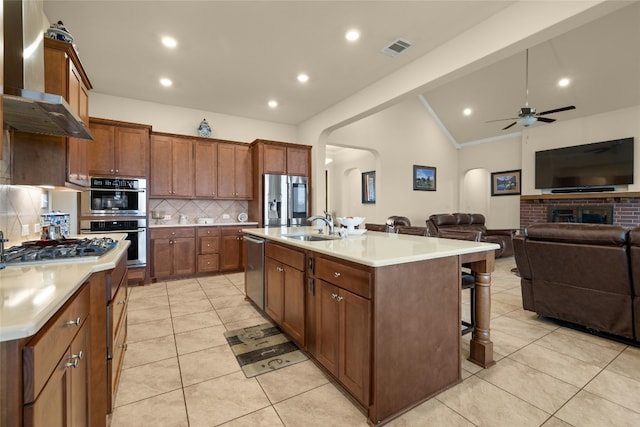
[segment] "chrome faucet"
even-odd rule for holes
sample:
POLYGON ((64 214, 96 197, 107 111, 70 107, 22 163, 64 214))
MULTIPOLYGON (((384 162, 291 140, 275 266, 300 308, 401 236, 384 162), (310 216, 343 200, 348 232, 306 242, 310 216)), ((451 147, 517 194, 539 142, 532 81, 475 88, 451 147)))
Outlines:
POLYGON ((325 216, 322 216, 318 215, 307 218, 307 221, 311 223, 313 221, 317 220, 321 220, 325 222, 329 228, 329 234, 333 235, 334 233, 334 224, 332 216, 328 212, 324 211, 325 216))

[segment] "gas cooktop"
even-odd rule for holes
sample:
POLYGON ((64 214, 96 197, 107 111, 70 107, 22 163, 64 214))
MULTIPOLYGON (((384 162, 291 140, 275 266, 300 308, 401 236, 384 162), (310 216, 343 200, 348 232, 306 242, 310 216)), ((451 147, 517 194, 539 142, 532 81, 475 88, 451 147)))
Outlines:
POLYGON ((105 237, 98 238, 71 239, 49 240, 42 240, 25 242, 20 245, 11 247, 5 250, 4 258, 7 266, 14 265, 20 265, 76 261, 85 261, 96 260, 112 249, 117 245, 117 241, 113 239, 105 237))

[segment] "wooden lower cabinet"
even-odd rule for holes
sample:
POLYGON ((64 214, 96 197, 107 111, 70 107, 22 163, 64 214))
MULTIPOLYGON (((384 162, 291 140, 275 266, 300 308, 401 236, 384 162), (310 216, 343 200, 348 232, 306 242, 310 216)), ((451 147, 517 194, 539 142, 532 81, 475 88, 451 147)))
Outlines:
POLYGON ((198 227, 197 230, 198 247, 197 258, 197 269, 198 273, 213 273, 219 271, 220 267, 220 231, 218 227, 198 227))
POLYGON ((321 280, 316 280, 317 301, 316 314, 316 358, 326 368, 346 387, 359 402, 367 406, 369 394, 369 374, 370 352, 369 348, 370 332, 370 301, 360 296, 321 280))
POLYGON ((152 264, 152 277, 157 278, 165 278, 176 277, 194 274, 196 272, 195 259, 195 229, 192 227, 177 227, 173 228, 152 229, 150 233, 152 264))
POLYGON ((226 271, 241 270, 244 268, 243 261, 242 228, 252 228, 256 225, 251 226, 227 226, 221 227, 220 254, 220 271, 226 271))
POLYGON ((265 312, 300 346, 305 346, 305 275, 304 271, 305 261, 305 254, 282 246, 267 242, 265 249, 265 312))

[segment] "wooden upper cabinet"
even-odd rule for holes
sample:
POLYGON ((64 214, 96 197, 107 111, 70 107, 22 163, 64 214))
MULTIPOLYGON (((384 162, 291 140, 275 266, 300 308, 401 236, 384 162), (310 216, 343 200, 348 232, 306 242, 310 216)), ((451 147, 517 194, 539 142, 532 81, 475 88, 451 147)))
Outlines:
POLYGON ((151 139, 150 184, 149 183, 150 196, 162 197, 191 198, 194 194, 194 172, 193 139, 154 134, 151 139))
POLYGON ((147 177, 147 169, 149 145, 149 127, 141 124, 138 128, 133 124, 96 119, 91 119, 90 128, 95 140, 89 143, 87 153, 88 170, 90 175, 95 176, 147 177))
POLYGON ((309 176, 310 147, 304 146, 293 146, 288 144, 272 142, 263 143, 262 158, 263 173, 268 174, 281 174, 301 176, 309 176))
POLYGON ((217 187, 218 191, 217 198, 236 199, 250 199, 252 195, 251 151, 249 145, 219 143, 218 145, 217 162, 217 187))
POLYGON ((197 140, 194 148, 195 156, 195 197, 217 197, 217 143, 213 142, 197 140))

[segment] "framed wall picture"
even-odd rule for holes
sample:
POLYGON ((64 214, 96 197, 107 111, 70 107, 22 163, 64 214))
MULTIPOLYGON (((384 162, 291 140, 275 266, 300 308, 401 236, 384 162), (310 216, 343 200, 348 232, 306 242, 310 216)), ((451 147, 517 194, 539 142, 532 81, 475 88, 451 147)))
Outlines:
POLYGON ((414 165, 413 168, 413 190, 430 191, 436 191, 436 168, 434 167, 414 165))
POLYGON ((375 183, 376 175, 375 171, 371 171, 362 173, 362 203, 375 203, 376 198, 376 194, 375 183))
POLYGON ((491 196, 512 195, 521 195, 521 170, 513 170, 511 171, 497 172, 491 173, 491 196))

